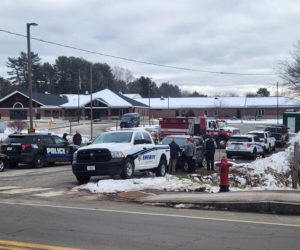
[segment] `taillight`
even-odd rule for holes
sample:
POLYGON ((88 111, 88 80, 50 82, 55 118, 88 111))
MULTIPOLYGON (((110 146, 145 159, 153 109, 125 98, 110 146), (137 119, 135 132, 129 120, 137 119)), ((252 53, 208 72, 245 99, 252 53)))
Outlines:
POLYGON ((281 139, 282 139, 282 136, 280 134, 278 138, 281 139))
POLYGON ((251 147, 251 143, 248 143, 247 146, 249 149, 251 147))
POLYGON ((23 151, 30 147, 30 144, 23 144, 21 147, 22 151, 23 151))
POLYGON ((267 144, 267 140, 266 137, 264 141, 265 143, 266 144, 267 144))
POLYGON ((225 147, 229 146, 228 145, 228 142, 226 142, 225 147))

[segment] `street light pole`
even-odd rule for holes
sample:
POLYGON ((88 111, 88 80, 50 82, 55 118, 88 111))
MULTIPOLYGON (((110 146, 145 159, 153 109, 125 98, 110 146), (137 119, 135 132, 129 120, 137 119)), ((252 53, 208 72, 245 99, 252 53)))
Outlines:
POLYGON ((32 108, 32 83, 31 68, 31 64, 32 64, 31 60, 31 56, 30 39, 30 26, 36 26, 39 24, 33 23, 28 23, 26 24, 27 28, 27 41, 28 59, 28 79, 29 97, 29 108, 30 124, 29 128, 32 129, 33 129, 33 125, 32 108))

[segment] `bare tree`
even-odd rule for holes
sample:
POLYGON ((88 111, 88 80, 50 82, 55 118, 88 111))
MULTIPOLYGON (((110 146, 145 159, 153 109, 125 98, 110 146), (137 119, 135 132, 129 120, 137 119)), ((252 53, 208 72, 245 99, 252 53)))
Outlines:
POLYGON ((292 60, 291 62, 287 61, 288 60, 280 62, 278 70, 279 75, 284 81, 284 83, 288 89, 290 89, 293 93, 298 94, 300 93, 300 41, 297 41, 294 52, 291 54, 292 60))

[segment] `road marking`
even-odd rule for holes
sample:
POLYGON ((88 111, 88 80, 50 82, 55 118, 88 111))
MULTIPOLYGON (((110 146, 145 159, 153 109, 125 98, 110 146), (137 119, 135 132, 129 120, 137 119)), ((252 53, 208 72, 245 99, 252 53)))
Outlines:
POLYGON ((43 193, 33 194, 33 196, 44 197, 52 197, 59 196, 65 194, 66 191, 54 191, 50 192, 47 192, 43 193))
POLYGON ((24 189, 26 188, 23 188, 19 189, 15 189, 3 191, 0 191, 1 194, 16 194, 25 193, 34 192, 45 191, 53 189, 51 188, 30 188, 24 189))
POLYGON ((47 245, 30 243, 22 242, 10 241, 0 240, 0 244, 5 246, 0 246, 0 249, 24 249, 23 247, 28 247, 30 249, 39 249, 54 250, 52 249, 59 250, 80 250, 77 248, 72 248, 56 246, 47 245), (21 247, 23 248, 12 248, 16 246, 17 247, 21 247), (9 246, 14 246, 12 247, 9 246))
POLYGON ((4 190, 11 189, 20 188, 20 186, 2 186, 1 188, 0 186, 0 190, 4 190))
POLYGON ((209 217, 193 216, 181 215, 177 215, 158 213, 143 212, 133 211, 118 210, 108 209, 90 208, 74 207, 69 206, 51 205, 47 205, 31 203, 11 202, 4 202, 0 201, 0 204, 15 205, 29 206, 38 207, 59 208, 64 209, 70 209, 88 211, 108 212, 113 213, 127 214, 140 215, 144 215, 155 216, 170 217, 188 219, 194 219, 212 221, 230 222, 234 222, 250 224, 270 225, 274 226, 295 227, 296 227, 300 228, 300 224, 295 224, 275 223, 271 222, 255 221, 244 220, 232 219, 226 219, 209 217))

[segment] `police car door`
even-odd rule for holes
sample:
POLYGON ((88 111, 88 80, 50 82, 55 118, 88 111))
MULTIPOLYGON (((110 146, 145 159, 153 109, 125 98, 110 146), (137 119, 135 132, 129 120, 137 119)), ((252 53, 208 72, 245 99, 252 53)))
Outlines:
POLYGON ((56 161, 61 162, 65 162, 70 160, 69 158, 69 154, 68 149, 69 151, 68 144, 65 140, 60 137, 56 136, 53 136, 54 143, 54 147, 51 150, 52 155, 55 160, 56 161))
POLYGON ((143 140, 142 134, 140 132, 136 132, 134 136, 133 146, 134 150, 133 154, 134 158, 135 168, 137 170, 145 168, 142 166, 144 165, 143 158, 145 152, 143 140))

